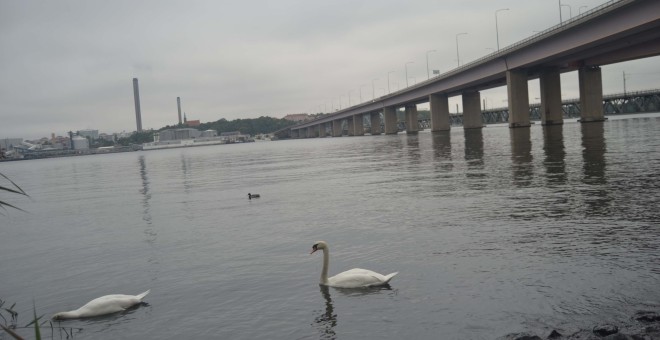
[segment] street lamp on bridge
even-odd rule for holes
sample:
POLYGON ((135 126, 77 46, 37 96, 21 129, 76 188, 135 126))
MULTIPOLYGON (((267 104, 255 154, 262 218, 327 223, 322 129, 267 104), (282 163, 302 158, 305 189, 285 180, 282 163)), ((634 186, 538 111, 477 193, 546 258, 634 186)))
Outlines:
POLYGON ((429 53, 438 52, 435 50, 428 50, 426 53, 427 72, 427 80, 430 79, 429 68, 429 61, 428 59, 429 53))
POLYGON ((388 72, 388 93, 391 93, 390 88, 390 76, 389 78, 390 73, 394 73, 396 71, 392 71, 388 72))
POLYGON ((572 7, 569 5, 562 4, 559 6, 564 7, 568 7, 569 9, 569 19, 572 19, 572 7))
POLYGON ((497 16, 498 12, 503 11, 507 11, 510 9, 508 8, 502 8, 504 9, 499 9, 495 11, 496 30, 497 46, 497 48, 498 52, 500 48, 499 45, 499 39, 498 22, 498 18, 497 16))
POLYGON ((410 61, 406 63, 405 66, 406 82, 406 87, 410 86, 408 84, 408 78, 407 65, 410 64, 415 63, 411 61, 410 61))
POLYGON ((460 67, 459 49, 458 46, 458 37, 461 35, 467 35, 467 33, 463 32, 465 33, 460 33, 456 34, 456 44, 457 62, 457 66, 460 67))
POLYGON ((362 84, 360 87, 360 103, 362 103, 363 102, 362 97, 362 89, 364 86, 368 86, 366 84, 362 84))

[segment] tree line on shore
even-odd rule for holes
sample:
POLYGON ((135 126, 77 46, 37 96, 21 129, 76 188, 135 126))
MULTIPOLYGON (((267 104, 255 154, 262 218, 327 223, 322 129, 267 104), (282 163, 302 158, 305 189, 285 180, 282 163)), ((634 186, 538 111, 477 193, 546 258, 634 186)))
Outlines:
MULTIPOLYGON (((228 132, 239 131, 243 134, 250 135, 267 134, 289 126, 295 125, 296 122, 284 119, 275 118, 264 116, 252 119, 238 119, 230 121, 223 118, 213 122, 203 123, 194 128, 204 131, 207 130, 216 130, 219 135, 224 132, 228 132)), ((126 146, 132 144, 139 144, 153 142, 153 134, 156 132, 169 129, 184 128, 189 127, 184 124, 178 124, 176 125, 168 125, 157 130, 144 131, 135 133, 128 137, 118 139, 116 143, 126 146)))

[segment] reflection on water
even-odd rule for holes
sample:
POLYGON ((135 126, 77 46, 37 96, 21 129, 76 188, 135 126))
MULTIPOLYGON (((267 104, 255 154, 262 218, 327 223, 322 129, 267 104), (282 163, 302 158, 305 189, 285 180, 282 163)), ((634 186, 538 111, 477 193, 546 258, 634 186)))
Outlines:
POLYGON ((484 159, 483 161, 484 149, 483 134, 482 129, 464 129, 465 143, 465 158, 467 165, 469 171, 466 172, 466 177, 471 178, 483 178, 487 176, 487 174, 483 172, 484 166, 484 159))
POLYGON ((451 149, 451 131, 441 131, 439 132, 432 132, 432 138, 433 154, 434 158, 438 163, 439 168, 446 171, 450 172, 453 168, 451 149))
POLYGON ((140 155, 138 159, 139 163, 139 169, 140 175, 142 182, 142 188, 139 190, 142 195, 143 216, 143 220, 147 222, 147 224, 151 225, 152 219, 150 212, 150 206, 149 202, 151 198, 151 194, 149 188, 149 180, 148 180, 146 164, 144 155, 140 155))
POLYGON ((533 175, 533 168, 531 148, 532 148, 530 137, 530 127, 524 127, 520 128, 510 128, 511 149, 512 167, 514 184, 520 187, 526 187, 531 184, 533 175))
POLYGON ((549 184, 562 184, 566 183, 567 179, 565 159, 566 153, 564 144, 563 125, 543 125, 544 151, 545 155, 544 164, 546 171, 546 177, 549 184))
MULTIPOLYGON (((325 309, 315 311, 315 314, 321 313, 315 317, 313 326, 319 330, 320 339, 337 339, 335 328, 337 325, 338 314, 334 309, 334 307, 330 292, 330 287, 322 285, 319 285, 321 293, 325 301, 325 309)), ((333 288, 333 290, 348 298, 357 298, 369 295, 382 294, 382 293, 391 292, 396 293, 389 284, 381 286, 360 288, 333 288)))
POLYGON ((183 178, 183 182, 184 192, 189 193, 192 188, 192 184, 189 177, 190 167, 189 161, 186 157, 184 153, 181 153, 180 159, 181 161, 181 166, 183 178))
MULTIPOLYGON (((147 262, 151 265, 147 268, 151 275, 151 280, 155 280, 159 277, 158 267, 159 259, 158 261, 157 246, 156 242, 158 237, 154 224, 152 223, 151 206, 150 202, 152 197, 145 155, 140 155, 138 158, 140 175, 142 187, 139 191, 142 196, 142 202, 143 214, 142 218, 146 223, 146 225, 143 232, 145 236, 145 242, 149 244, 151 251, 147 258, 147 262)), ((146 303, 141 304, 146 306, 146 303)))
POLYGON ((604 134, 604 126, 605 122, 590 122, 581 125, 582 136, 583 174, 583 182, 588 185, 585 195, 585 201, 588 215, 599 215, 608 211, 612 199, 610 196, 608 188, 605 184, 607 183, 606 174, 606 159, 605 161, 606 146, 604 134))
POLYGON ((583 168, 584 174, 584 182, 587 184, 602 184, 606 183, 605 175, 606 169, 605 155, 606 149, 604 134, 604 122, 596 122, 592 123, 585 123, 581 125, 582 135, 582 141, 584 164, 583 168))
POLYGON ((419 164, 421 157, 419 141, 419 138, 417 134, 412 134, 406 136, 407 153, 411 161, 411 164, 419 164))
POLYGON ((319 331, 321 339, 336 339, 336 334, 334 329, 337 324, 337 315, 335 314, 333 305, 330 293, 329 286, 319 285, 321 293, 325 301, 325 308, 319 316, 315 317, 314 324, 319 331))

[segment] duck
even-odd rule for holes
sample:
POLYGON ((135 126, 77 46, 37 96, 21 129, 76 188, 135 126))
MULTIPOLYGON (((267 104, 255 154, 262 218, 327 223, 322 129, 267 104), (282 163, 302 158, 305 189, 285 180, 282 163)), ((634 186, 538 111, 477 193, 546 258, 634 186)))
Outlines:
POLYGON ((70 319, 85 318, 105 315, 123 311, 142 302, 143 298, 151 292, 148 290, 138 295, 133 295, 115 294, 103 296, 92 300, 76 310, 55 313, 52 317, 53 320, 61 320, 70 319))
POLYGON ((248 193, 248 198, 250 199, 254 198, 258 198, 261 196, 258 194, 254 194, 248 193))
POLYGON ((388 285, 390 280, 399 272, 395 272, 385 275, 369 270, 358 268, 354 268, 340 273, 332 277, 328 277, 329 258, 329 245, 324 241, 317 241, 312 247, 311 254, 319 250, 323 250, 323 265, 319 285, 337 288, 364 288, 388 285))

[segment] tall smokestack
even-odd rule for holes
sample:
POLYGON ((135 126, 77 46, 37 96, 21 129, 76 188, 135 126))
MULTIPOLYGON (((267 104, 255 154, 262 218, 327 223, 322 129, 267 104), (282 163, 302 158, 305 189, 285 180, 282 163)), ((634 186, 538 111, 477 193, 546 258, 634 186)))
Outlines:
POLYGON ((181 108, 181 104, 180 97, 177 97, 178 114, 178 121, 181 126, 182 123, 181 108))
POLYGON ((139 95, 138 80, 137 78, 133 78, 133 86, 134 94, 135 108, 137 127, 137 132, 142 132, 141 112, 140 107, 140 100, 139 95))

